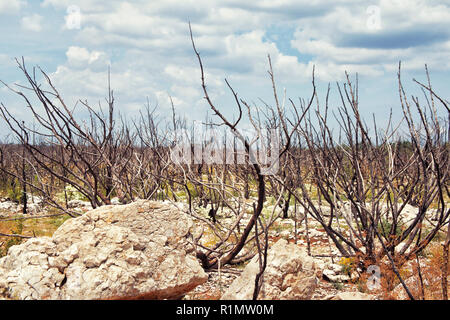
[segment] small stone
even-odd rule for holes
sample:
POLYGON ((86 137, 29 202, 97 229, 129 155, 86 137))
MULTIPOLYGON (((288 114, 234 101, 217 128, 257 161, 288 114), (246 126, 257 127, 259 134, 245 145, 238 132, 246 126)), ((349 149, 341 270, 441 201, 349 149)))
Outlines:
POLYGON ((357 292, 340 292, 331 300, 374 300, 377 298, 373 295, 363 293, 355 291, 357 292))

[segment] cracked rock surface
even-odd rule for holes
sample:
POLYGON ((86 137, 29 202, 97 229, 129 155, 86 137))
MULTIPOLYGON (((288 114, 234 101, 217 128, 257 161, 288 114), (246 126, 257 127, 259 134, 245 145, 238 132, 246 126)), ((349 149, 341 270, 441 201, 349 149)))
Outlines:
MULTIPOLYGON (((264 275, 263 285, 257 299, 266 300, 309 300, 313 295, 318 283, 316 266, 313 258, 309 257, 304 249, 289 243, 283 239, 279 239, 268 251, 266 269, 264 275)), ((258 254, 247 264, 240 277, 235 280, 221 298, 223 300, 247 300, 252 299, 256 274, 259 272, 259 267, 258 254)))
POLYGON ((126 298, 168 299, 179 297, 201 284, 207 281, 207 276, 196 259, 193 246, 188 241, 193 223, 189 216, 180 211, 176 206, 166 203, 140 200, 127 205, 111 206, 104 206, 88 212, 80 217, 68 220, 50 237, 33 238, 22 244, 11 247, 7 256, 0 259, 0 297, 12 299, 93 299, 126 298))

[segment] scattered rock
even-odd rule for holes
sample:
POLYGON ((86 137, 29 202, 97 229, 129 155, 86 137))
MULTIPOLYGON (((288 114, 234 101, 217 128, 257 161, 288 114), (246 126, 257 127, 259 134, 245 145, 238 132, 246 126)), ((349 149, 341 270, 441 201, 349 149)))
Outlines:
POLYGON ((328 269, 329 269, 335 272, 336 274, 341 272, 342 268, 342 266, 334 263, 332 263, 328 265, 328 269))
MULTIPOLYGON (((313 258, 309 257, 304 249, 300 248, 294 244, 289 244, 285 239, 280 239, 269 249, 267 257, 267 266, 264 275, 263 285, 257 299, 266 300, 279 299, 283 300, 302 299, 306 300, 311 298, 317 286, 316 267, 313 258)), ((259 271, 258 254, 247 264, 240 277, 235 280, 230 286, 221 299, 226 300, 247 300, 252 299, 254 288, 254 284, 256 275, 259 271)))
MULTIPOLYGON (((4 200, 5 201, 0 201, 0 217, 7 217, 12 216, 18 214, 22 214, 23 210, 23 205, 15 202, 14 201, 4 200)), ((36 214, 44 212, 43 202, 37 200, 33 201, 29 200, 29 202, 27 202, 27 214, 32 215, 36 215, 36 214)))
POLYGON ((5 217, 14 214, 18 211, 18 204, 14 202, 6 200, 4 200, 0 202, 0 216, 5 217))
POLYGON ((360 275, 359 272, 355 271, 352 271, 350 275, 350 281, 354 283, 358 281, 360 279, 360 275))
MULTIPOLYGON (((420 282, 418 278, 419 277, 410 277, 405 280, 404 281, 410 292, 415 296, 419 294, 420 290, 420 282)), ((397 298, 399 300, 409 300, 409 297, 406 291, 401 283, 400 283, 394 288, 393 292, 393 296, 397 298)), ((424 282, 424 286, 429 285, 428 281, 425 278, 424 282)))
POLYGON ((202 300, 219 299, 222 295, 236 278, 240 275, 240 270, 233 268, 227 268, 222 270, 220 277, 217 270, 212 271, 208 273, 208 281, 203 284, 198 286, 183 297, 184 300, 202 300))
POLYGON ((20 245, 13 246, 8 250, 8 255, 0 259, 0 297, 19 299, 91 299, 124 298, 168 299, 180 297, 200 284, 204 283, 208 278, 195 257, 193 247, 188 240, 193 223, 189 216, 180 211, 177 207, 164 203, 149 201, 138 201, 128 205, 116 206, 104 206, 73 219, 67 220, 51 237, 33 238, 20 245))
POLYGON ((356 291, 357 292, 340 292, 333 298, 330 300, 375 300, 377 299, 375 295, 367 294, 356 291))
POLYGON ((115 197, 111 199, 111 205, 120 205, 121 203, 118 197, 115 197))
POLYGON ((322 216, 329 217, 331 213, 331 210, 329 206, 321 205, 316 205, 317 210, 321 213, 322 216))
POLYGON ((286 239, 293 238, 293 232, 290 230, 284 230, 280 232, 279 235, 280 236, 286 239))
POLYGON ((416 207, 406 204, 404 208, 400 214, 400 218, 406 223, 409 223, 413 221, 416 217, 419 212, 419 209, 416 207))
POLYGON ((320 259, 316 259, 315 262, 316 267, 322 270, 325 270, 326 268, 326 262, 320 259))
POLYGON ((328 281, 335 282, 346 282, 350 280, 350 278, 348 275, 340 274, 339 274, 334 271, 329 269, 325 269, 322 273, 324 279, 328 281))
POLYGON ((67 202, 67 204, 68 208, 72 209, 81 208, 85 208, 92 209, 91 203, 90 202, 76 199, 75 199, 67 202))

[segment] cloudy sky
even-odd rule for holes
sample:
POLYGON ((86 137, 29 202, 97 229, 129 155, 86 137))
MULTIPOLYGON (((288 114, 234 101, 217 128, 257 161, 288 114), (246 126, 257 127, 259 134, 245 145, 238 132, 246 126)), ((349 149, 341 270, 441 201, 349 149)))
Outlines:
MULTIPOLYGON (((93 105, 103 100, 107 93, 107 68, 111 66, 111 83, 116 95, 117 111, 132 118, 145 105, 147 97, 152 106, 158 105, 158 113, 168 114, 170 110, 168 95, 172 96, 177 111, 191 120, 202 120, 208 107, 202 97, 198 64, 189 39, 188 21, 191 22, 197 47, 201 54, 206 70, 208 88, 217 104, 231 118, 235 110, 230 94, 223 80, 227 78, 240 96, 250 102, 259 103, 259 97, 272 104, 271 83, 267 76, 267 55, 270 53, 279 90, 286 89, 287 96, 295 99, 299 97, 308 98, 311 92, 311 72, 314 64, 320 97, 324 101, 327 84, 344 81, 345 71, 359 77, 361 112, 369 118, 373 112, 382 122, 391 107, 400 116, 400 111, 396 74, 399 60, 402 61, 404 82, 411 94, 420 94, 412 82, 413 77, 425 82, 424 65, 428 64, 435 89, 445 98, 449 98, 448 84, 450 80, 450 4, 448 0, 277 0, 244 1, 232 0, 142 0, 132 1, 100 0, 0 0, 0 79, 8 83, 25 83, 13 57, 24 57, 28 66, 38 65, 48 73, 68 104, 74 105, 77 99, 86 99, 93 105)), ((28 121, 28 114, 21 101, 2 86, 0 90, 0 99, 14 114, 28 121)))

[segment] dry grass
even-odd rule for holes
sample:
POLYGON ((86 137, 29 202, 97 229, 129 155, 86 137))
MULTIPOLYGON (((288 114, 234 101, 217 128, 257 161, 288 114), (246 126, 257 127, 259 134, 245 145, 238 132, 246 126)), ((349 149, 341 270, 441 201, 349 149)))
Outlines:
MULTIPOLYGON (((70 217, 66 215, 62 215, 62 216, 43 218, 22 219, 9 221, 0 221, 0 233, 9 234, 18 234, 26 236, 34 236, 38 237, 45 236, 52 236, 53 234, 60 225, 70 217)), ((0 237, 0 257, 6 254, 9 247, 22 243, 25 239, 13 237, 0 237)), ((16 218, 21 216, 15 216, 16 218)))
MULTIPOLYGON (((427 248, 424 253, 425 257, 420 257, 420 272, 422 279, 420 278, 418 264, 416 260, 411 261, 408 268, 405 264, 399 271, 400 275, 407 285, 414 298, 418 300, 442 300, 442 286, 441 282, 443 259, 443 253, 442 244, 433 241, 427 248), (423 291, 422 289, 423 282, 423 291)), ((401 300, 408 299, 406 292, 401 286, 400 281, 387 263, 386 265, 381 265, 381 288, 378 292, 385 300, 401 300)), ((450 266, 447 273, 450 274, 450 266)))

